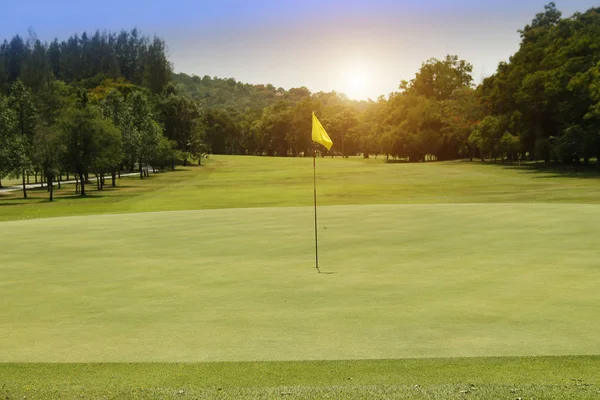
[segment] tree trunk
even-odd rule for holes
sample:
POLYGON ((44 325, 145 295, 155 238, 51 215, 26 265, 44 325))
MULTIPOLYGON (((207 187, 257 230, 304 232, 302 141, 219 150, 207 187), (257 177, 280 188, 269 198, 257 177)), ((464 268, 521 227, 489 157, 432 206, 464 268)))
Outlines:
POLYGON ((85 178, 84 174, 81 174, 80 172, 79 176, 81 188, 80 193, 81 197, 85 197, 86 196, 85 189, 85 178))
POLYGON ((50 195, 50 200, 52 203, 53 199, 53 187, 52 176, 48 176, 48 184, 50 195))
POLYGON ((3 178, 0 177, 0 188, 2 188, 2 180, 1 179, 3 178))
POLYGON ((143 168, 141 160, 140 159, 139 165, 139 169, 140 179, 143 179, 143 168))
POLYGON ((38 175, 37 171, 35 172, 34 173, 34 183, 37 184, 38 182, 38 178, 37 180, 38 175))
POLYGON ((68 182, 69 178, 69 173, 67 170, 66 175, 66 179, 68 182))
POLYGON ((23 171, 22 180, 23 191, 24 199, 27 199, 26 179, 26 177, 25 179, 26 171, 23 171))
POLYGON ((112 187, 116 187, 116 172, 114 168, 111 175, 112 179, 112 187))

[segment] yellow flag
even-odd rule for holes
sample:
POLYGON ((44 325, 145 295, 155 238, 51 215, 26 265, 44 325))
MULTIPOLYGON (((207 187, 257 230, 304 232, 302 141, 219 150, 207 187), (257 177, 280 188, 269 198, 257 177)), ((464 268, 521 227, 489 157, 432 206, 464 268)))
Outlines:
POLYGON ((329 150, 330 150, 333 144, 332 141, 316 116, 313 111, 312 118, 312 140, 317 143, 321 144, 329 150))

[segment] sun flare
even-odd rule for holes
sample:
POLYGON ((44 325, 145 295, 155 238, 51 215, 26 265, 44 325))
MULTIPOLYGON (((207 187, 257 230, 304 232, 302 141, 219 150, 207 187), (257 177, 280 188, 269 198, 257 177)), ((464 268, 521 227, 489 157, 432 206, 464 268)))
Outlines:
POLYGON ((371 75, 367 69, 357 66, 346 69, 343 78, 343 92, 351 99, 359 100, 366 99, 368 92, 369 85, 371 80, 371 75))

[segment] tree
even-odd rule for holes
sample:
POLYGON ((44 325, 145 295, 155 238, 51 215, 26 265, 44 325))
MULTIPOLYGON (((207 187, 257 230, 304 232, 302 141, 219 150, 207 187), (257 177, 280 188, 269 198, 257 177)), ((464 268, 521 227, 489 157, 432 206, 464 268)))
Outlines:
POLYGON ((424 63, 414 79, 409 82, 403 82, 400 88, 408 93, 429 98, 433 98, 440 101, 449 99, 455 90, 466 87, 470 87, 472 80, 472 65, 464 60, 459 60, 458 56, 454 55, 448 55, 444 60, 440 60, 433 58, 424 63))
POLYGON ((113 124, 109 121, 103 120, 101 121, 96 121, 96 130, 95 145, 96 149, 95 154, 92 160, 91 168, 96 176, 98 189, 104 190, 105 174, 112 173, 112 187, 116 186, 116 171, 122 160, 122 138, 121 131, 113 124))
POLYGON ((580 149, 576 153, 587 163, 590 158, 600 155, 595 133, 600 129, 599 119, 594 116, 594 89, 597 78, 597 67, 600 50, 597 44, 600 40, 600 8, 593 8, 584 13, 577 13, 569 18, 562 19, 554 3, 550 3, 520 32, 522 41, 519 50, 511 57, 509 62, 499 64, 496 74, 484 80, 478 91, 484 108, 488 114, 511 120, 510 134, 519 136, 522 152, 532 159, 542 159, 548 162, 553 155, 561 159, 570 158, 574 148, 580 149), (575 126, 579 133, 574 135, 575 126))
MULTIPOLYGON (((127 102, 124 97, 118 90, 113 88, 108 91, 98 102, 98 106, 104 117, 112 122, 120 130, 122 143, 121 150, 121 155, 122 159, 118 165, 124 164, 129 166, 129 169, 133 171, 135 162, 138 158, 140 143, 139 132, 134 128, 133 123, 131 101, 127 102)), ((116 186, 116 167, 112 172, 113 187, 116 186)))
POLYGON ((33 42, 33 48, 30 55, 24 63, 22 69, 21 78, 24 84, 31 89, 33 93, 38 93, 44 85, 48 84, 51 78, 51 68, 48 60, 46 47, 37 39, 33 42))
MULTIPOLYGON (((176 143, 176 149, 186 154, 195 154, 203 142, 202 137, 205 129, 211 128, 212 118, 212 113, 206 111, 203 117, 204 129, 200 122, 200 112, 196 104, 190 99, 172 92, 162 99, 159 106, 160 111, 159 120, 163 124, 165 136, 176 143)), ((217 152, 224 151, 224 145, 225 135, 219 135, 218 139, 222 141, 222 147, 218 148, 216 142, 209 143, 212 147, 213 152, 217 152)), ((187 161, 187 157, 184 157, 184 165, 187 161)))
POLYGON ((8 84, 12 84, 20 78, 23 68, 28 56, 28 51, 26 43, 19 35, 15 35, 7 45, 6 47, 5 58, 8 84))
POLYGON ((65 145, 63 160, 65 168, 73 172, 78 176, 81 187, 81 197, 86 196, 85 187, 89 174, 96 167, 104 166, 110 163, 103 160, 111 160, 111 155, 106 153, 114 151, 113 143, 118 142, 118 130, 110 121, 103 119, 99 111, 88 105, 83 107, 76 107, 66 110, 60 121, 60 140, 65 145), (109 148, 102 148, 106 143, 106 137, 111 142, 109 148))
POLYGON ((149 157, 149 161, 153 169, 165 170, 175 156, 176 150, 175 151, 176 143, 168 139, 164 136, 160 135, 158 143, 155 147, 152 153, 149 157))
POLYGON ((41 167, 42 174, 47 180, 50 201, 53 201, 53 196, 54 192, 53 183, 55 179, 60 172, 60 164, 61 158, 64 152, 64 144, 60 141, 60 137, 55 127, 44 125, 37 127, 33 140, 33 151, 32 158, 33 162, 41 167))
POLYGON ((510 159, 508 160, 513 161, 518 158, 518 156, 520 149, 520 141, 518 137, 513 135, 506 131, 500 139, 499 151, 502 156, 503 163, 505 158, 510 159))
POLYGON ((131 121, 130 126, 133 132, 134 143, 140 175, 141 179, 144 175, 144 166, 155 152, 162 135, 162 130, 156 121, 154 121, 149 101, 145 94, 141 92, 134 92, 128 99, 131 121))
POLYGON ((142 85, 150 89, 153 93, 157 94, 161 93, 167 84, 171 79, 171 66, 166 57, 165 52, 165 43, 159 37, 154 37, 152 44, 149 45, 143 57, 143 74, 142 85))
POLYGON ((17 129, 17 118, 14 111, 9 106, 8 99, 0 95, 0 188, 1 186, 1 180, 4 176, 11 175, 15 169, 15 156, 17 152, 15 140, 17 129))
POLYGON ((27 199, 26 177, 32 165, 31 161, 33 138, 37 122, 36 110, 33 102, 31 93, 19 79, 11 86, 11 94, 9 97, 9 107, 14 110, 16 119, 16 133, 12 140, 13 144, 13 155, 12 160, 13 174, 21 173, 22 177, 23 196, 27 199))
POLYGON ((501 153, 501 147, 500 145, 502 137, 506 131, 504 122, 501 118, 493 116, 487 116, 479 123, 469 138, 470 144, 477 147, 483 160, 487 156, 496 160, 501 153))
POLYGON ((443 138, 445 153, 442 158, 451 158, 459 156, 466 157, 472 160, 474 151, 468 140, 478 123, 483 118, 483 114, 476 91, 467 87, 465 87, 454 91, 450 98, 442 102, 442 110, 441 117, 443 138))

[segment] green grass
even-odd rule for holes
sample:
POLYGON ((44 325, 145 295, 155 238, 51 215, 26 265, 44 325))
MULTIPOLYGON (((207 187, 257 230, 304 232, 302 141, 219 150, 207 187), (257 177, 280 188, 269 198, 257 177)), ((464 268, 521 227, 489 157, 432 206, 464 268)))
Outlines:
POLYGON ((5 398, 32 399, 43 398, 162 399, 166 398, 201 399, 277 398, 290 399, 310 398, 331 399, 399 398, 404 399, 561 399, 598 399, 600 379, 600 357, 555 357, 551 358, 506 358, 346 361, 227 363, 163 364, 0 364, 0 394, 5 398))
POLYGON ((319 229, 323 275, 314 272, 312 191, 311 160, 244 157, 212 157, 208 166, 183 169, 144 180, 123 178, 118 189, 95 192, 87 199, 72 198, 73 187, 65 186, 55 203, 48 203, 42 190, 26 201, 18 199, 19 193, 0 195, 0 303, 0 363, 0 393, 13 398, 97 397, 287 398, 520 398, 597 398, 599 364, 600 332, 600 285, 596 240, 600 235, 600 185, 593 175, 564 176, 544 171, 472 163, 387 164, 374 160, 319 159, 319 229))
POLYGON ((321 265, 326 274, 315 273, 311 208, 232 209, 78 217, 7 222, 1 223, 0 242, 7 251, 0 253, 0 294, 3 306, 0 310, 0 353, 4 362, 211 361, 298 360, 521 355, 593 355, 600 349, 600 290, 596 238, 600 236, 600 205, 481 204, 473 205, 390 205, 321 207, 320 213, 321 265))
MULTIPOLYGON (((119 180, 120 188, 96 192, 93 185, 88 185, 90 199, 74 198, 74 185, 66 185, 57 194, 58 200, 52 204, 47 201, 46 190, 30 191, 31 199, 27 201, 20 199, 22 193, 0 194, 0 221, 7 220, 92 214, 255 207, 308 206, 312 205, 312 160, 308 158, 282 158, 213 156, 204 167, 191 167, 172 172, 155 175, 150 179, 141 181, 133 176, 119 180)), ((415 164, 385 164, 380 160, 318 158, 318 185, 319 205, 464 203, 518 203, 522 202, 589 203, 600 204, 600 186, 596 175, 590 174, 557 175, 553 169, 542 171, 524 168, 461 162, 415 164)))

